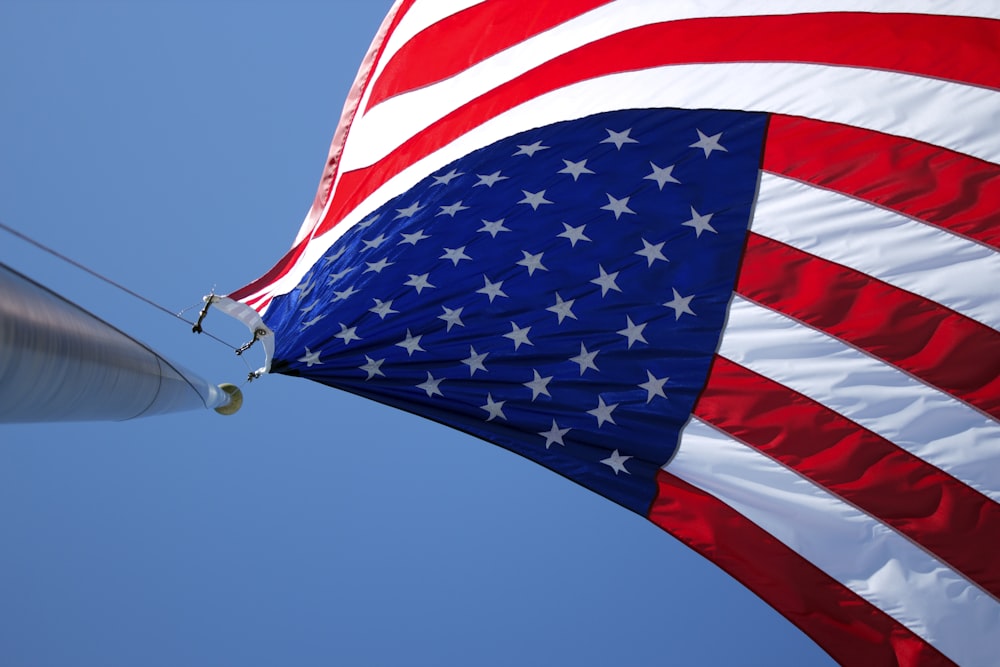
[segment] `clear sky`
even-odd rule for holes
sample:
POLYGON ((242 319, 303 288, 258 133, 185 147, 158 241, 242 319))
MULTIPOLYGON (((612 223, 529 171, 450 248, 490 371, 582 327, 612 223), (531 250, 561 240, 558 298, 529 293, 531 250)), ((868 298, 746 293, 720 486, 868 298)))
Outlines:
MULTIPOLYGON (((245 408, 233 418, 200 411, 123 423, 0 426, 0 665, 7 667, 337 665, 823 665, 832 663, 810 640, 729 577, 645 520, 523 459, 443 427, 300 379, 266 377, 245 388, 245 408)), ((289 246, 313 195, 354 72, 390 3, 386 0, 287 2, 0 0, 0 219, 173 310, 195 315, 203 293, 232 291, 265 271, 289 246)), ((189 328, 0 232, 0 260, 70 297, 213 382, 242 382, 249 366, 225 348, 189 328)), ((249 337, 242 326, 214 312, 205 328, 238 345, 249 337)))

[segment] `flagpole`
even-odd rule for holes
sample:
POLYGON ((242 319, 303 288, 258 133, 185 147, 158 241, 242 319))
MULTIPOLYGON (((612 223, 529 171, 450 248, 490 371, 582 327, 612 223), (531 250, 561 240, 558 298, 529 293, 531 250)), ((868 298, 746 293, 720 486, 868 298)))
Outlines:
POLYGON ((212 409, 223 414, 233 414, 243 404, 240 390, 232 385, 217 386, 165 358, 149 347, 20 273, 0 263, 0 422, 113 421, 193 409, 212 409))

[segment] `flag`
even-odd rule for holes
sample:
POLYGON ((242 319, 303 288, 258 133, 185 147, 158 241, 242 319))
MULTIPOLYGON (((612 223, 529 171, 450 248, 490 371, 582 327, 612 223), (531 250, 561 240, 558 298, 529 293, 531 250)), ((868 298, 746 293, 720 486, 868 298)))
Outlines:
POLYGON ((513 451, 641 514, 743 582, 843 664, 992 664, 1000 651, 1000 335, 1000 145, 995 138, 1000 115, 1000 10, 986 2, 772 2, 754 15, 745 3, 565 0, 558 2, 401 0, 384 21, 349 96, 314 203, 290 251, 263 277, 230 295, 222 305, 259 330, 269 350, 268 370, 310 378, 441 422, 513 451))

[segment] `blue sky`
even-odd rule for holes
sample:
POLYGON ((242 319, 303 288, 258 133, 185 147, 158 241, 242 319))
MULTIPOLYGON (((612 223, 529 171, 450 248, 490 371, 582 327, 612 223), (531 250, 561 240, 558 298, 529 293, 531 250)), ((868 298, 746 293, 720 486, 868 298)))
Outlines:
MULTIPOLYGON (((6 666, 227 665, 817 665, 831 662, 811 641, 724 573, 639 517, 523 459, 443 427, 303 380, 267 376, 245 388, 246 407, 233 418, 198 412, 122 423, 0 426, 0 663, 6 666)), ((197 305, 208 290, 231 291, 265 271, 288 247, 310 203, 350 82, 390 2, 61 2, 6 0, 0 4, 0 219, 177 312, 197 305)), ((52 287, 212 381, 241 383, 249 368, 229 350, 172 319, 6 235, 0 235, 0 260, 52 287)), ((246 340, 246 329, 215 312, 205 327, 236 345, 246 340)))

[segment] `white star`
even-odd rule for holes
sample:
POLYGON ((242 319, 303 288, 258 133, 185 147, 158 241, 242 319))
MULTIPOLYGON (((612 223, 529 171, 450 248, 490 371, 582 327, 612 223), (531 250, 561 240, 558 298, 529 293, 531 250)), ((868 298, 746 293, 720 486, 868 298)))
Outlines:
POLYGON ((513 231, 504 226, 504 218, 496 221, 492 221, 482 220, 484 226, 477 230, 479 232, 489 232, 494 239, 498 233, 506 231, 506 232, 513 231))
POLYGON ((579 176, 583 174, 594 174, 595 172, 586 167, 587 159, 577 162, 573 162, 563 159, 566 167, 556 173, 563 173, 572 175, 574 181, 577 181, 579 176))
POLYGON ((616 279, 619 274, 617 271, 611 274, 606 273, 602 265, 599 265, 600 276, 590 281, 591 283, 599 285, 602 290, 602 298, 606 295, 609 290, 622 291, 616 284, 616 279))
POLYGON ((563 322, 564 318, 569 317, 575 320, 577 318, 571 309, 575 302, 575 298, 565 302, 557 292, 555 295, 556 303, 545 310, 555 313, 557 315, 559 325, 563 322))
POLYGON ((579 355, 571 358, 570 361, 577 363, 580 367, 580 375, 582 376, 586 369, 592 369, 599 372, 598 368, 594 362, 595 357, 599 353, 599 349, 589 353, 583 342, 581 342, 579 355))
POLYGON ((341 331, 334 336, 343 340, 345 345, 349 344, 352 340, 362 340, 356 333, 357 326, 349 328, 342 323, 340 323, 341 331))
POLYGON ((333 284, 352 271, 355 267, 348 267, 348 268, 335 274, 329 275, 327 282, 328 285, 333 284))
POLYGON ((647 391, 647 405, 654 397, 658 396, 666 398, 666 396, 663 390, 663 386, 669 379, 669 377, 657 378, 647 369, 647 374, 648 378, 647 382, 637 385, 641 388, 647 391))
POLYGON ((690 314, 696 317, 696 313, 690 308, 690 302, 694 297, 696 295, 692 295, 685 297, 681 297, 677 290, 672 288, 673 294, 673 299, 670 301, 663 304, 666 307, 674 309, 675 313, 675 321, 679 320, 682 314, 690 314))
POLYGON ((307 314, 313 310, 319 303, 318 301, 314 301, 308 305, 303 307, 298 310, 302 313, 307 314))
POLYGON ((514 342, 514 349, 517 350, 521 344, 534 345, 528 338, 528 334, 532 326, 522 328, 512 321, 511 320, 512 331, 502 335, 510 339, 514 342))
POLYGON ((327 266, 334 261, 344 254, 346 247, 340 247, 337 251, 330 255, 324 257, 323 260, 327 266))
POLYGON ((404 340, 395 345, 407 349, 408 356, 412 356, 414 351, 425 351, 420 345, 420 340, 423 335, 412 336, 410 329, 407 329, 407 334, 404 340))
POLYGON ((521 190, 525 196, 525 198, 516 203, 523 204, 528 204, 532 206, 533 210, 537 211, 538 207, 543 204, 552 204, 553 202, 546 200, 544 196, 546 191, 542 190, 536 193, 532 193, 525 190, 521 190))
POLYGON ((649 243, 643 238, 641 240, 643 244, 643 248, 633 253, 645 257, 648 262, 648 266, 651 267, 656 260, 669 261, 662 253, 662 249, 666 242, 662 242, 654 245, 649 243))
POLYGON ((365 247, 363 249, 365 250, 370 249, 377 248, 383 243, 387 240, 384 234, 380 234, 379 236, 373 239, 369 240, 362 240, 365 247))
POLYGON ((681 182, 671 175, 675 165, 670 165, 664 168, 660 168, 654 163, 650 162, 653 171, 648 175, 644 177, 644 180, 653 180, 657 183, 661 192, 665 183, 679 183, 681 182))
POLYGON ((408 233, 402 233, 403 239, 396 244, 408 243, 415 246, 417 242, 431 237, 428 235, 424 234, 423 230, 419 230, 417 232, 406 234, 408 233))
POLYGON ((303 331, 307 328, 313 326, 326 316, 325 314, 321 314, 308 321, 303 322, 301 328, 303 331))
POLYGON ((356 224, 357 228, 361 229, 366 228, 372 225, 378 218, 378 216, 373 214, 367 218, 356 224))
POLYGON ((518 151, 513 154, 513 156, 524 155, 531 157, 538 151, 547 149, 550 147, 542 145, 542 141, 536 141, 535 143, 528 145, 518 145, 518 151))
POLYGON ((415 386, 426 391, 428 397, 432 397, 436 394, 437 395, 444 396, 443 395, 439 388, 440 383, 445 379, 443 378, 439 378, 435 379, 431 373, 427 371, 427 378, 424 382, 415 386))
POLYGON ((451 309, 443 305, 444 314, 438 316, 438 319, 441 319, 447 322, 447 326, 446 331, 450 331, 453 326, 456 325, 464 327, 465 326, 461 319, 461 314, 464 308, 463 306, 456 309, 451 309))
POLYGON ((454 248, 442 248, 446 252, 438 259, 447 259, 452 261, 456 267, 461 260, 472 260, 470 256, 466 255, 464 251, 467 246, 461 246, 463 247, 452 249, 454 248))
POLYGON ((389 314, 398 313, 399 311, 392 309, 393 300, 389 300, 384 302, 379 299, 373 299, 376 305, 368 310, 380 316, 380 319, 384 319, 389 314))
POLYGON ((639 143, 638 141, 630 137, 631 127, 625 130, 620 132, 616 132, 609 129, 605 129, 609 133, 609 137, 603 140, 599 143, 613 143, 619 151, 624 143, 639 143))
POLYGON ((497 296, 505 297, 509 296, 502 290, 502 285, 504 281, 499 281, 495 283, 491 282, 484 274, 484 287, 476 290, 476 293, 480 293, 488 296, 491 304, 497 296))
POLYGON ((470 378, 478 369, 488 373, 488 371, 483 362, 489 353, 476 354, 474 347, 470 346, 470 356, 467 358, 461 361, 461 363, 468 365, 470 372, 470 378))
POLYGON ((622 214, 635 214, 635 212, 628 207, 628 204, 630 197, 627 196, 621 199, 618 199, 607 193, 606 194, 610 202, 606 205, 599 208, 613 212, 617 221, 622 214))
POLYGON ((419 275, 413 274, 409 274, 409 280, 403 284, 407 286, 412 286, 416 289, 418 294, 420 294, 424 288, 435 288, 435 286, 429 283, 428 280, 429 273, 419 275))
MULTIPOLYGON (((300 303, 306 299, 311 293, 316 286, 316 280, 306 285, 303 290, 299 293, 298 298, 300 303)), ((302 288, 304 284, 302 284, 297 287, 302 288)))
POLYGON ((541 377, 537 370, 533 369, 534 378, 530 381, 522 384, 532 390, 532 402, 541 394, 551 397, 551 395, 547 389, 547 385, 553 378, 553 376, 541 377))
POLYGON ((345 290, 340 291, 334 290, 335 296, 333 300, 334 302, 348 299, 359 291, 352 286, 350 286, 345 290))
POLYGON ((320 361, 320 357, 322 350, 313 353, 308 347, 305 347, 305 355, 297 360, 298 362, 306 364, 310 368, 314 365, 321 365, 324 363, 320 361))
POLYGON ((546 438, 546 450, 554 443, 565 447, 563 440, 563 436, 571 430, 570 428, 559 428, 557 423, 553 418, 552 426, 549 431, 543 432, 539 432, 538 434, 546 438))
POLYGON ((394 264, 393 262, 389 262, 385 257, 377 262, 366 262, 367 268, 363 273, 372 272, 380 273, 383 269, 394 264))
POLYGON ((556 236, 567 238, 571 243, 571 247, 575 247, 577 241, 591 241, 591 239, 584 234, 585 225, 581 225, 578 227, 572 227, 563 221, 564 231, 556 236))
POLYGON ((628 342, 627 347, 630 349, 634 342, 639 342, 648 343, 643 336, 643 331, 647 323, 637 324, 633 323, 629 316, 627 316, 627 327, 616 332, 619 334, 627 338, 628 342))
POLYGON ((375 360, 365 354, 366 361, 367 363, 357 368, 365 371, 368 375, 366 381, 372 379, 375 375, 384 376, 386 375, 379 369, 385 360, 384 358, 375 360))
POLYGON ((613 469, 616 475, 620 472, 630 473, 625 467, 625 462, 633 457, 620 455, 617 449, 609 457, 600 461, 602 463, 607 465, 613 469))
POLYGON ((403 218, 407 218, 412 217, 416 213, 426 207, 419 206, 419 202, 414 202, 411 206, 401 209, 397 209, 397 214, 393 219, 403 218))
POLYGON ((465 174, 456 171, 455 169, 451 169, 448 173, 441 176, 434 176, 434 183, 430 184, 433 186, 440 185, 449 185, 451 180, 465 174))
POLYGON ((453 218, 455 214, 463 210, 467 210, 469 207, 463 205, 461 200, 451 205, 445 206, 439 206, 440 210, 435 216, 447 215, 453 218))
POLYGON ((529 276, 533 275, 535 270, 549 271, 541 262, 541 259, 544 253, 540 253, 533 255, 526 251, 522 250, 524 256, 522 260, 515 263, 518 265, 524 266, 528 269, 529 276))
POLYGON ((699 139, 688 147, 695 148, 701 148, 704 152, 706 158, 709 158, 712 152, 717 150, 724 152, 729 151, 719 143, 719 141, 723 133, 719 133, 711 136, 706 136, 700 129, 696 129, 699 139))
POLYGON ((714 214, 700 215, 692 206, 691 208, 692 218, 681 225, 694 228, 696 232, 696 237, 700 238, 701 231, 709 231, 713 233, 717 233, 717 230, 709 223, 714 214))
POLYGON ((596 418, 598 423, 598 428, 600 428, 606 421, 616 425, 616 423, 610 414, 618 407, 618 403, 608 405, 604 403, 603 398, 599 396, 599 402, 597 407, 586 412, 596 418))
POLYGON ((490 188, 497 182, 501 180, 507 180, 509 177, 502 176, 500 171, 497 171, 492 174, 484 175, 476 174, 479 180, 473 187, 484 185, 490 188))
POLYGON ((497 417, 506 420, 506 416, 503 412, 503 406, 506 401, 495 402, 492 398, 491 393, 488 392, 487 403, 479 407, 488 412, 489 416, 485 421, 491 421, 497 417))

